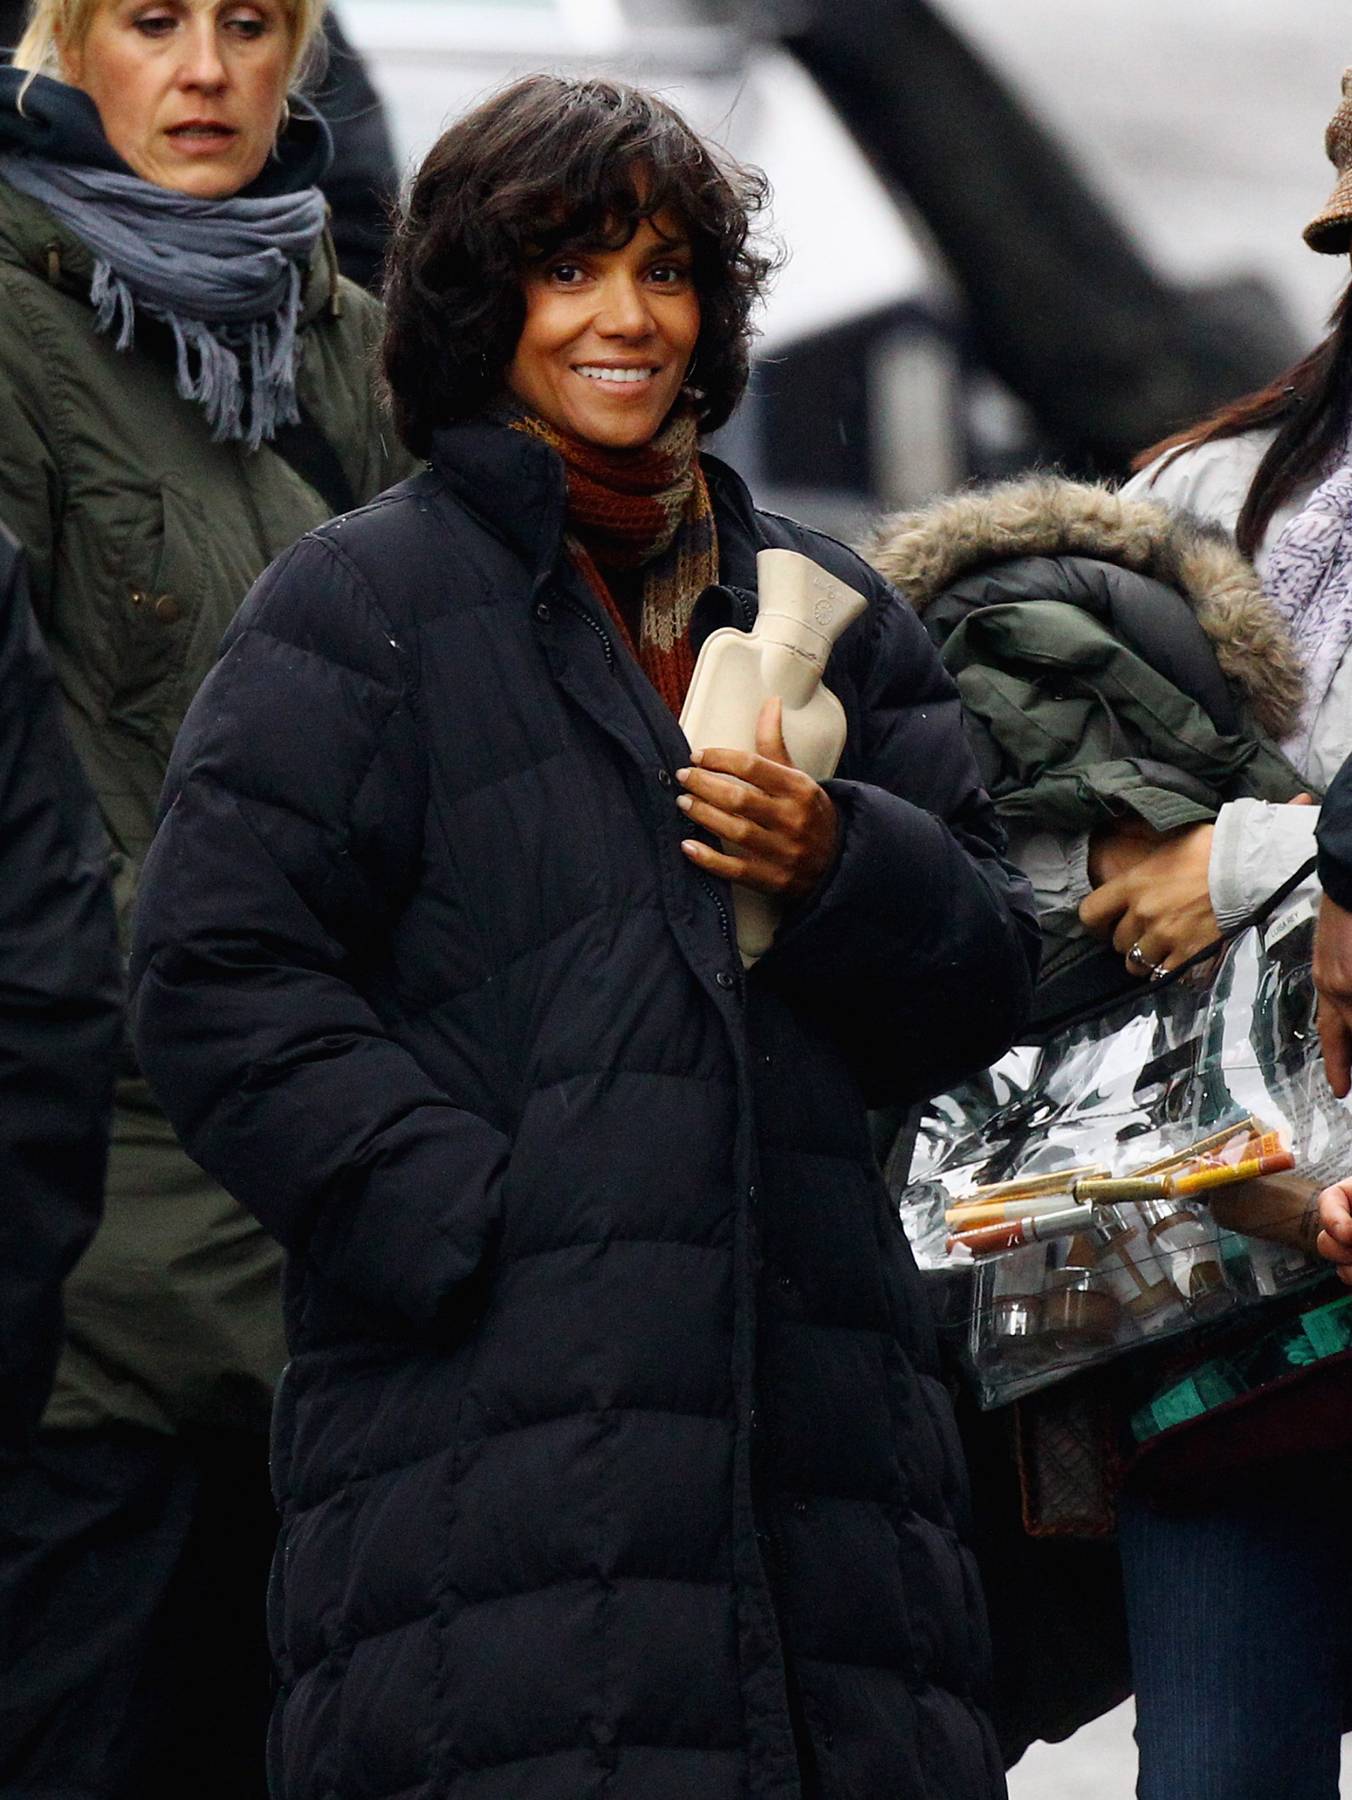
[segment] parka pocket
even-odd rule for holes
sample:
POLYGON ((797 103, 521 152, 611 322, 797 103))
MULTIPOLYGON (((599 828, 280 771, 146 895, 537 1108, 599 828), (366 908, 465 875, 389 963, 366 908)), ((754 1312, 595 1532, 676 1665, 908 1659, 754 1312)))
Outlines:
POLYGON ((111 625, 116 635, 114 705, 118 712, 153 717, 170 712, 173 703, 168 699, 185 664, 202 593, 202 561, 194 546, 203 529, 199 521, 195 528, 190 503, 168 483, 146 495, 125 538, 118 585, 118 607, 111 625))

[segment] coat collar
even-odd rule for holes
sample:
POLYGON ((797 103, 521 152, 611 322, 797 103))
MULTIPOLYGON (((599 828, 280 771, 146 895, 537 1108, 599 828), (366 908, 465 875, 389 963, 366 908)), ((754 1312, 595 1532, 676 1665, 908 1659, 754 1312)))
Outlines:
MULTIPOLYGON (((559 456, 539 439, 496 422, 472 421, 438 429, 434 434, 430 462, 458 500, 488 528, 505 541, 523 558, 536 582, 555 564, 562 542, 566 507, 566 479, 559 456)), ((704 453, 701 457, 717 520, 720 585, 754 595, 756 585, 755 555, 763 542, 756 511, 746 484, 728 465, 704 453)))
POLYGON ((756 593, 756 555, 765 542, 758 513, 745 482, 732 468, 717 458, 706 454, 702 460, 717 521, 719 549, 719 579, 722 586, 749 595, 756 593))
POLYGON ((485 527, 515 550, 531 571, 533 585, 553 566, 562 543, 566 497, 564 468, 558 456, 541 440, 497 422, 476 420, 440 428, 434 432, 429 462, 457 500, 485 527))

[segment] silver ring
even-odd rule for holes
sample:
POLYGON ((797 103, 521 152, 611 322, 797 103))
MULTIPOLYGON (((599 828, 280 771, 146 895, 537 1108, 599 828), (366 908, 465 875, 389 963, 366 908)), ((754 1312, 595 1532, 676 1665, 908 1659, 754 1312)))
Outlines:
POLYGON ((1153 963, 1145 956, 1138 941, 1129 948, 1126 959, 1127 963, 1147 973, 1152 982, 1162 979, 1169 971, 1165 965, 1153 963))

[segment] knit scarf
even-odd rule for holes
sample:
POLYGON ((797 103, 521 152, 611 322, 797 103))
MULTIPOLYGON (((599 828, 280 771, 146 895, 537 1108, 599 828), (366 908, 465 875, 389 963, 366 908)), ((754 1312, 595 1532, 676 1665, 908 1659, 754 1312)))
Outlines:
POLYGON ((14 187, 37 200, 89 247, 96 259, 90 293, 97 331, 113 333, 118 351, 131 347, 138 312, 167 323, 175 340, 177 392, 205 409, 214 440, 241 439, 253 450, 299 416, 296 394, 302 273, 322 234, 326 204, 315 186, 273 196, 203 200, 104 168, 63 163, 28 154, 0 155, 0 175, 14 187))
POLYGON ((680 405, 650 444, 634 450, 609 450, 568 436, 535 415, 513 407, 506 416, 511 427, 539 438, 561 457, 567 477, 566 549, 620 635, 672 713, 679 717, 693 672, 694 656, 688 632, 698 596, 719 578, 716 526, 707 486, 697 455, 697 425, 694 410, 680 405), (644 570, 638 643, 609 590, 605 571, 644 570))
POLYGON ((1268 554, 1263 577, 1264 590, 1287 625, 1306 674, 1306 700, 1295 732, 1281 746, 1300 770, 1308 766, 1316 714, 1352 641, 1352 444, 1347 445, 1336 466, 1301 509, 1281 531, 1268 554))

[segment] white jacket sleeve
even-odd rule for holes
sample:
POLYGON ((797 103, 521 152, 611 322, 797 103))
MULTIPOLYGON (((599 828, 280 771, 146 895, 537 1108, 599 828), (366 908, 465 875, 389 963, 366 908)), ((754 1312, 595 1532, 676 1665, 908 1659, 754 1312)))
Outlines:
MULTIPOLYGON (((1244 920, 1315 854, 1315 832, 1319 817, 1319 807, 1276 804, 1246 797, 1223 805, 1217 819, 1209 863, 1208 881, 1213 911, 1222 930, 1229 930, 1244 920)), ((1317 879, 1312 870, 1303 886, 1316 893, 1317 879)))
MULTIPOLYGON (((1224 805, 1218 815, 1210 858, 1208 882, 1213 910, 1222 929, 1232 929, 1252 913, 1314 854, 1318 808, 1270 803, 1247 797, 1224 805)), ((1232 533, 1258 467, 1275 434, 1271 431, 1256 431, 1191 447, 1171 460, 1167 456, 1156 460, 1129 480, 1120 491, 1129 498, 1155 500, 1211 521, 1232 533)), ((1286 508, 1269 529, 1257 560, 1261 566, 1264 550, 1290 509, 1286 508)))

